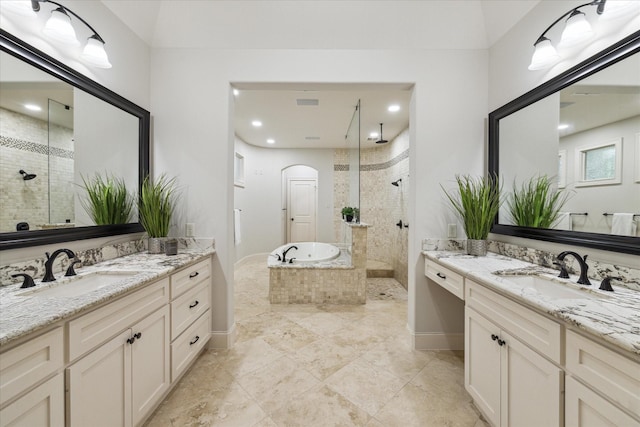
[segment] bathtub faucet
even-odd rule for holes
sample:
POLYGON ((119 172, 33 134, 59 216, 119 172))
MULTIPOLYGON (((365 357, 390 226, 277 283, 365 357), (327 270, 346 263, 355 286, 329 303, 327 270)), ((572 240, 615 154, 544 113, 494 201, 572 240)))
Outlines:
POLYGON ((294 245, 292 245, 283 251, 282 258, 282 262, 285 263, 287 262, 286 256, 288 252, 292 249, 294 249, 298 250, 298 247, 294 245))

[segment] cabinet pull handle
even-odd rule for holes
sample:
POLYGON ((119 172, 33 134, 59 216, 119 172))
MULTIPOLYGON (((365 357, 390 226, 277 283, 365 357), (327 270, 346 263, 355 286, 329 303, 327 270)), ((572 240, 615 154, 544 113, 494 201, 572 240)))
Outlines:
POLYGON ((140 339, 142 335, 141 332, 139 332, 133 335, 135 339, 140 339))
POLYGON ((189 307, 190 309, 196 307, 199 303, 199 302, 197 299, 193 304, 189 305, 189 307))
POLYGON ((436 275, 440 278, 442 279, 446 279, 446 276, 438 272, 436 275))
POLYGON ((133 344, 134 343, 136 339, 135 336, 133 337, 128 338, 126 342, 129 344, 133 344))
POLYGON ((494 341, 498 340, 499 337, 497 335, 493 334, 491 334, 491 339, 494 341))
POLYGON ((498 339, 498 344, 501 346, 505 345, 506 343, 504 340, 498 339))
POLYGON ((199 340, 199 336, 196 336, 194 340, 189 343, 189 345, 193 345, 194 344, 199 340))
POLYGON ((192 278, 194 278, 199 275, 199 272, 196 271, 196 272, 191 273, 189 276, 190 280, 192 278))

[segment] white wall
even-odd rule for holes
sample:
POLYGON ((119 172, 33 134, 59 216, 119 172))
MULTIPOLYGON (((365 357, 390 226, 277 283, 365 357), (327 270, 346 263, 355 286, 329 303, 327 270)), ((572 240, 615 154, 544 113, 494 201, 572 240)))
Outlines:
POLYGON ((420 253, 422 238, 429 236, 446 236, 446 225, 451 215, 441 196, 440 182, 451 179, 456 172, 482 173, 484 163, 484 120, 487 110, 487 52, 482 50, 275 50, 157 49, 152 54, 152 110, 155 116, 154 161, 157 169, 180 175, 181 181, 188 184, 189 196, 186 205, 189 222, 195 222, 202 237, 215 236, 218 250, 214 292, 213 325, 215 331, 229 331, 233 324, 233 291, 232 278, 234 255, 232 221, 233 197, 233 99, 229 84, 237 82, 415 83, 411 107, 411 157, 409 255, 410 329, 435 342, 450 331, 457 333, 463 330, 462 306, 438 287, 427 284, 423 271, 423 258, 420 253))
POLYGON ((235 262, 247 256, 259 253, 268 253, 284 243, 283 208, 287 208, 282 191, 282 170, 290 166, 305 165, 318 170, 317 241, 333 242, 333 149, 271 149, 257 147, 235 138, 235 151, 244 156, 245 168, 245 187, 234 187, 234 207, 241 209, 242 235, 242 242, 235 247, 235 262))
MULTIPOLYGON (((533 44, 548 25, 572 7, 584 3, 579 1, 542 1, 514 27, 489 49, 489 111, 493 110, 521 95, 628 35, 640 29, 640 16, 631 21, 612 21, 608 23, 601 23, 596 27, 598 31, 597 36, 586 46, 579 46, 568 52, 563 61, 548 70, 527 71, 533 51, 533 44)), ((588 253, 591 259, 638 267, 640 263, 637 256, 599 250, 574 247, 579 253, 588 253)), ((570 248, 567 244, 556 244, 535 240, 516 238, 499 235, 490 235, 493 239, 555 252, 559 252, 570 248)), ((558 29, 554 30, 551 34, 556 40, 563 26, 558 25, 558 29)))

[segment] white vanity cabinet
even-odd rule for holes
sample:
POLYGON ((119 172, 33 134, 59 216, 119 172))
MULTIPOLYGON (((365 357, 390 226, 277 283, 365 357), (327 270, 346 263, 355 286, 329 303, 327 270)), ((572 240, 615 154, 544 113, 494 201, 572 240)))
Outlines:
POLYGON ((0 354, 0 412, 0 426, 64 426, 64 378, 61 372, 64 365, 63 349, 64 335, 62 327, 58 327, 50 331, 0 354))
POLYGON ((192 362, 206 344, 209 338, 210 322, 210 302, 211 260, 207 259, 176 273, 171 276, 171 375, 172 381, 176 381, 192 362))
POLYGON ((461 275, 447 268, 436 262, 429 260, 425 260, 425 276, 432 280, 453 294, 460 299, 464 300, 465 296, 464 283, 464 277, 461 275))
POLYGON ((70 426, 137 426, 164 395, 170 386, 169 338, 170 334, 169 280, 165 279, 146 287, 124 298, 69 322, 70 337, 69 348, 82 348, 81 344, 73 341, 93 342, 96 335, 111 338, 74 363, 67 370, 68 404, 68 421, 70 426), (123 331, 121 327, 123 318, 136 323, 129 323, 123 331), (136 315, 131 315, 133 304, 136 308, 132 310, 136 315))
POLYGON ((525 344, 531 342, 531 337, 556 337, 557 343, 546 342, 552 356, 560 346, 559 325, 521 306, 517 309, 511 304, 516 304, 467 279, 466 283, 465 332, 465 387, 477 405, 493 426, 515 427, 520 426, 563 426, 562 404, 563 370, 525 344))
POLYGON ((566 427, 573 427, 595 425, 631 426, 640 427, 640 368, 637 360, 632 360, 588 338, 569 330, 566 334, 566 369, 572 378, 567 377, 566 396, 566 427))

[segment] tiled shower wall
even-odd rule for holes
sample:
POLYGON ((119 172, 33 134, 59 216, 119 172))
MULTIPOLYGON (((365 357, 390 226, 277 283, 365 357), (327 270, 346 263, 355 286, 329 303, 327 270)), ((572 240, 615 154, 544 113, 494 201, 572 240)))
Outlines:
MULTIPOLYGON (((408 284, 408 230, 405 226, 401 229, 396 225, 401 219, 403 224, 408 223, 409 146, 409 132, 408 128, 389 143, 375 148, 363 149, 360 156, 360 195, 361 221, 369 225, 367 251, 369 260, 383 261, 394 269, 394 277, 406 288, 408 284), (398 188, 390 183, 402 178, 398 188)), ((344 231, 340 216, 340 208, 346 204, 348 193, 348 166, 348 151, 337 149, 334 158, 334 205, 336 212, 334 218, 336 241, 341 243, 344 231)))
POLYGON ((32 229, 38 229, 42 224, 64 222, 67 218, 73 223, 74 213, 74 194, 76 190, 74 186, 73 130, 53 125, 49 131, 47 122, 36 119, 4 109, 0 109, 0 206, 0 232, 15 231, 17 222, 28 222, 32 229), (24 181, 19 173, 20 168, 37 175, 35 179, 24 181), (50 137, 51 147, 47 144, 50 137))

